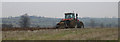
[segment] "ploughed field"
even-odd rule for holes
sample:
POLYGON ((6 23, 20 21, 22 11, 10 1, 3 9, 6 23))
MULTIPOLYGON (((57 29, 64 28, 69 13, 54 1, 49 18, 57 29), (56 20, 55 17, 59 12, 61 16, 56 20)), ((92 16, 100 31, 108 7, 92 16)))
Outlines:
POLYGON ((6 28, 4 29, 2 29, 2 40, 118 40, 118 28, 78 28, 64 29, 53 29, 55 28, 52 29, 48 28, 44 29, 36 28, 32 29, 34 28, 27 28, 29 29, 24 28, 26 29, 15 28, 11 29, 13 28, 10 29, 6 28))

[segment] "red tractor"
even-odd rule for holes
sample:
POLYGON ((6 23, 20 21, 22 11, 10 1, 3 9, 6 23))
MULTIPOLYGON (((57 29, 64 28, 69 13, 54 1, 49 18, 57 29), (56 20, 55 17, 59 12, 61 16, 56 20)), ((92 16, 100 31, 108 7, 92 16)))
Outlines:
POLYGON ((84 28, 84 26, 83 22, 78 20, 78 15, 77 13, 75 18, 75 13, 65 13, 65 19, 62 19, 58 24, 57 22, 56 28, 84 28))

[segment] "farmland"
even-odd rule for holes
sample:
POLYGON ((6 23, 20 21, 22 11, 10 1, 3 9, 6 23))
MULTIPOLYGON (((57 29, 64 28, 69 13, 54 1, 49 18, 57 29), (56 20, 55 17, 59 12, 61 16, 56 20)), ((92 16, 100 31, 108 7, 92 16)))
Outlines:
POLYGON ((2 31, 2 39, 5 40, 118 40, 118 28, 80 28, 82 29, 76 28, 72 28, 74 29, 46 29, 32 30, 18 30, 12 31, 14 30, 8 31, 2 31))
POLYGON ((0 31, 0 41, 2 41, 2 31, 0 31))

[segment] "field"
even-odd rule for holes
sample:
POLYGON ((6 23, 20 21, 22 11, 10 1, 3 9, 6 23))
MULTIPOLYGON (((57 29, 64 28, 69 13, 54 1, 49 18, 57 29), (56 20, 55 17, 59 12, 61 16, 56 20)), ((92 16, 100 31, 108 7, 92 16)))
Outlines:
POLYGON ((46 29, 32 30, 20 30, 12 31, 14 30, 10 31, 2 31, 2 39, 5 40, 118 40, 118 28, 80 28, 82 29, 76 28, 72 28, 74 29, 46 29))
POLYGON ((2 31, 0 29, 0 41, 2 41, 2 31))

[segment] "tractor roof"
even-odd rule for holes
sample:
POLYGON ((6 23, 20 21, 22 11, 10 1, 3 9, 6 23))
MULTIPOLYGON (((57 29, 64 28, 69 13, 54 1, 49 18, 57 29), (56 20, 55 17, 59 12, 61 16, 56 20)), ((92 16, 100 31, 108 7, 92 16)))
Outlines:
POLYGON ((71 14, 75 14, 73 13, 65 13, 65 15, 71 14))

